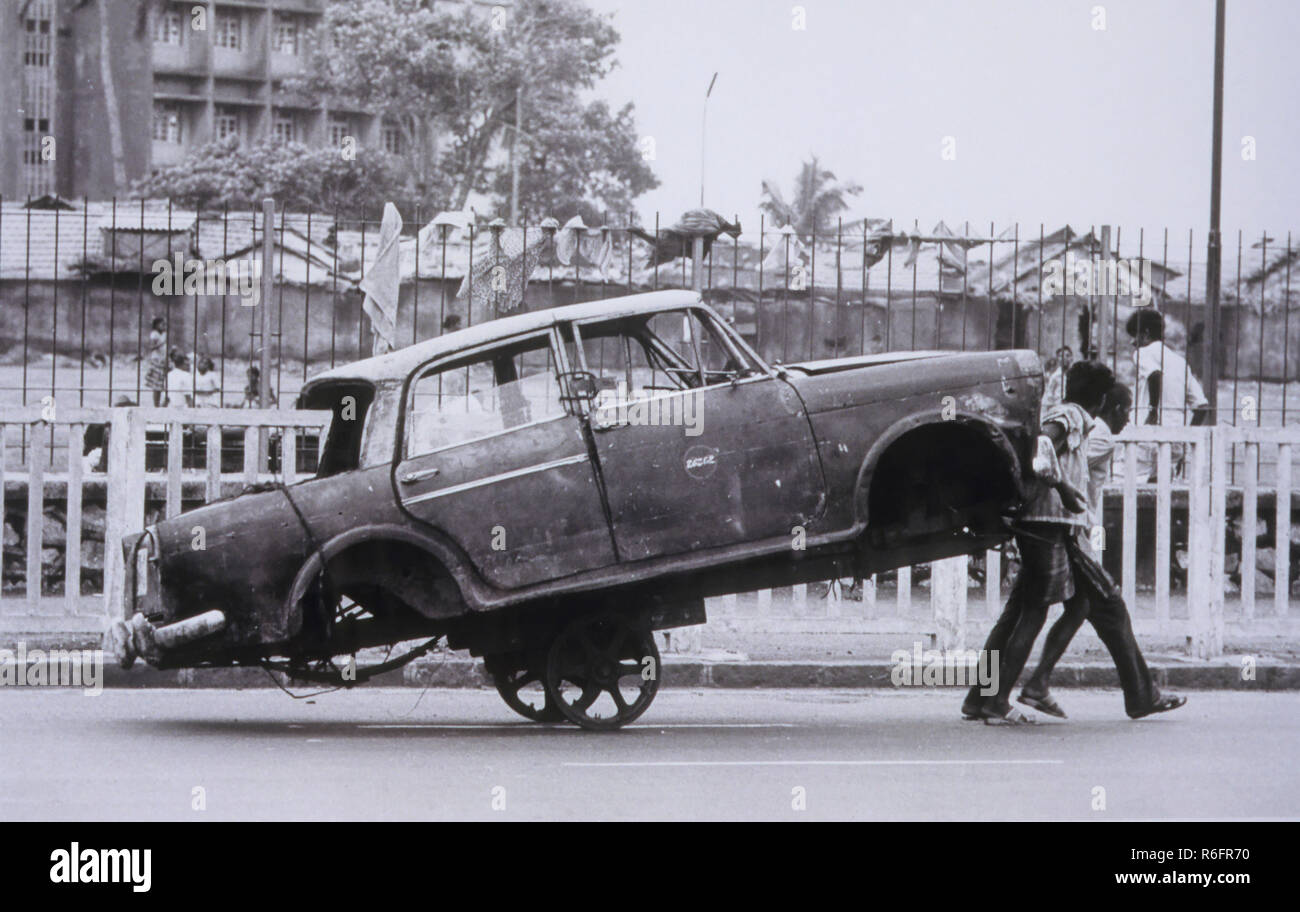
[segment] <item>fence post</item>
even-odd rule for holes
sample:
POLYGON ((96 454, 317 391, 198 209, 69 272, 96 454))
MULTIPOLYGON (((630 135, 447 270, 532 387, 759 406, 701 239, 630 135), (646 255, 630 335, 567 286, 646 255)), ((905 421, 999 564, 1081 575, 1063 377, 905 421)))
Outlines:
POLYGON ((137 408, 112 409, 109 430, 107 496, 105 544, 105 614, 110 618, 125 614, 125 602, 123 598, 124 562, 121 541, 125 535, 142 527, 144 523, 145 491, 145 424, 137 408))
POLYGON ((1227 457, 1230 445, 1226 434, 1222 436, 1214 426, 1207 433, 1210 438, 1210 450, 1213 461, 1211 468, 1210 501, 1208 505, 1211 536, 1209 541, 1210 555, 1207 645, 1207 658, 1222 656, 1224 643, 1225 559, 1226 499, 1229 480, 1227 457))
POLYGON ((1276 464, 1275 533, 1275 569, 1274 614, 1280 618, 1288 617, 1290 590, 1289 547, 1285 546, 1289 540, 1291 525, 1292 477, 1293 446, 1288 442, 1280 442, 1276 464))
POLYGON ((931 599, 938 636, 938 648, 944 651, 964 649, 964 637, 967 608, 967 593, 968 559, 964 554, 956 557, 935 561, 931 565, 931 599))
POLYGON ((1223 516, 1227 481, 1224 449, 1226 442, 1216 429, 1207 428, 1192 445, 1192 464, 1189 488, 1189 547, 1188 594, 1192 657, 1206 659, 1221 655, 1223 646, 1223 597, 1221 589, 1223 553, 1222 524, 1215 522, 1223 516))
POLYGON ((911 612, 912 580, 912 566, 897 567, 896 576, 896 592, 895 596, 896 608, 896 616, 900 618, 906 617, 911 612))
POLYGON ((1256 596, 1256 545, 1258 509, 1258 487, 1260 446, 1258 442, 1246 442, 1243 447, 1244 461, 1244 477, 1242 497, 1241 530, 1241 546, 1239 572, 1241 582, 1240 598, 1243 620, 1254 620, 1256 596))

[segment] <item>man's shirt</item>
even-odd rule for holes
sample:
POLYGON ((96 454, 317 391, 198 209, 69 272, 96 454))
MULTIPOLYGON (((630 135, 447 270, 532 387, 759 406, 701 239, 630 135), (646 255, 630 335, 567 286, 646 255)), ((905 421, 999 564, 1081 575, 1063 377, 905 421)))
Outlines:
POLYGON ((1184 356, 1157 340, 1136 350, 1137 399, 1136 424, 1150 424, 1150 410, 1152 405, 1148 380, 1154 372, 1161 372, 1161 392, 1157 425, 1175 427, 1190 424, 1191 415, 1196 408, 1209 405, 1196 376, 1190 371, 1184 356))
POLYGON ((172 406, 184 406, 188 404, 187 397, 192 396, 194 391, 193 380, 190 372, 174 366, 166 375, 166 385, 168 404, 172 406))
MULTIPOLYGON (((1098 423, 1082 407, 1072 402, 1065 402, 1048 410, 1043 417, 1042 424, 1057 423, 1065 430, 1065 443, 1058 456, 1062 478, 1081 492, 1089 489, 1089 465, 1086 455, 1086 442, 1094 426, 1098 423)), ((1040 483, 1029 499, 1021 520, 1058 523, 1083 527, 1091 524, 1087 513, 1073 513, 1065 507, 1056 488, 1040 483)))

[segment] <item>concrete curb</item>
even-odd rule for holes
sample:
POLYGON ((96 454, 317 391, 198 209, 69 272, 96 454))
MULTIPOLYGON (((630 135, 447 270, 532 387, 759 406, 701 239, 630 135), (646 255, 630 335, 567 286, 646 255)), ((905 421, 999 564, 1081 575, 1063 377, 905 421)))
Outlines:
MULTIPOLYGON (((670 656, 664 660, 664 686, 674 688, 793 689, 802 688, 897 689, 893 682, 893 664, 886 661, 805 661, 705 660, 684 656, 670 656)), ((1261 660, 1254 666, 1254 680, 1244 680, 1240 660, 1225 659, 1214 662, 1157 661, 1150 664, 1160 686, 1173 690, 1211 690, 1278 691, 1300 690, 1300 664, 1261 660)), ((247 668, 155 670, 139 663, 125 671, 110 662, 105 664, 103 678, 104 688, 181 688, 226 689, 271 688, 277 685, 263 669, 247 668)), ((361 686, 456 688, 489 688, 493 686, 480 661, 456 657, 420 659, 401 669, 378 676, 361 686)), ((1061 663, 1053 677, 1054 688, 1119 688, 1118 678, 1112 665, 1101 662, 1061 663)), ((288 681, 277 675, 281 683, 296 691, 322 689, 322 685, 288 681)))

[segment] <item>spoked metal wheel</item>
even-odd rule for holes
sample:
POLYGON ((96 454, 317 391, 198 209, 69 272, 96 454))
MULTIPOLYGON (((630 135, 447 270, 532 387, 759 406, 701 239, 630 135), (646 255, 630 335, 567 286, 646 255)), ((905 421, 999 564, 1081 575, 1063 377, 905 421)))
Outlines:
POLYGON ((513 710, 530 721, 547 723, 562 722, 565 718, 547 696, 542 669, 544 665, 544 655, 531 662, 522 654, 496 654, 484 657, 485 666, 504 702, 513 710))
POLYGON ((659 688, 660 658, 653 634, 643 622, 624 613, 611 611, 580 616, 563 629, 553 641, 546 660, 546 690, 551 701, 569 721, 589 730, 613 730, 634 720, 649 707, 659 688))

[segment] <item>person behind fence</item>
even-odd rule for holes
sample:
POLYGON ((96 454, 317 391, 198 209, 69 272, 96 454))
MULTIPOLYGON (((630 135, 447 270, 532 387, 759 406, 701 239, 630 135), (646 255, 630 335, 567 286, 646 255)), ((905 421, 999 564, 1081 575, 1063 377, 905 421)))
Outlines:
POLYGON ((166 376, 166 385, 167 405, 172 407, 189 406, 193 405, 194 386, 188 359, 180 349, 173 348, 169 354, 169 359, 171 367, 166 376))
POLYGON ((197 373, 194 379, 194 406, 199 407, 219 407, 221 395, 220 379, 215 369, 213 359, 205 356, 199 360, 197 367, 197 373))
MULTIPOLYGON (((244 408, 260 408, 260 387, 261 379, 260 368, 255 365, 250 365, 246 372, 247 382, 243 392, 243 399, 239 407, 244 408)), ((276 398, 273 391, 268 391, 268 407, 276 406, 276 398)))
MULTIPOLYGON (((107 472, 109 423, 92 423, 86 425, 83 437, 83 472, 107 472)), ((114 408, 133 407, 137 404, 127 396, 120 396, 113 404, 114 408)))
POLYGON ((152 319, 149 337, 149 347, 146 358, 145 388, 151 391, 154 406, 161 406, 167 389, 167 375, 170 365, 167 348, 167 320, 162 316, 152 319))
MULTIPOLYGON (((1137 405, 1135 423, 1141 425, 1170 427, 1197 426, 1206 423, 1210 414, 1210 406, 1197 378, 1190 369, 1184 357, 1164 343, 1165 322, 1162 314, 1150 308, 1135 310, 1126 322, 1125 329, 1135 346, 1136 390, 1137 405)), ((1157 470, 1157 445, 1149 443, 1138 447, 1138 478, 1155 482, 1157 470)), ((1185 449, 1183 445, 1175 443, 1171 448, 1174 470, 1181 473, 1185 449)))
POLYGON ((1035 720, 1011 705, 1009 697, 1027 661, 1050 605, 1074 596, 1074 587, 1066 545, 1074 526, 1086 526, 1087 466, 1083 444, 1094 421, 1086 405, 1099 408, 1110 379, 1098 388, 1092 364, 1084 363, 1073 365, 1066 381, 1066 401, 1046 411, 1032 467, 1038 480, 1013 531, 1022 563, 1003 611, 988 636, 983 649, 999 667, 995 693, 985 694, 981 683, 972 687, 962 705, 962 717, 994 723, 1027 724, 1035 720))
POLYGON ((1050 358, 1045 365, 1045 383, 1044 390, 1041 400, 1041 414, 1045 414, 1047 410, 1057 405, 1062 401, 1064 393, 1064 377, 1072 362, 1073 356, 1072 348, 1064 345, 1056 350, 1054 357, 1050 358))
MULTIPOLYGON (((1124 695, 1126 713, 1133 719, 1182 707, 1187 698, 1161 694, 1133 636, 1130 616, 1119 589, 1094 554, 1090 530, 1076 527, 1067 546, 1076 593, 1065 601, 1063 614, 1047 632, 1039 662, 1017 698, 1020 702, 1052 716, 1067 718, 1066 714, 1050 693, 1050 675, 1084 621, 1088 619, 1113 658, 1124 695)), ((1103 528, 1103 491, 1108 479, 1115 442, 1113 437, 1126 426, 1133 399, 1127 387, 1113 379, 1110 370, 1103 368, 1112 381, 1085 444, 1088 473, 1088 519, 1091 529, 1103 528)))

